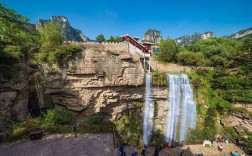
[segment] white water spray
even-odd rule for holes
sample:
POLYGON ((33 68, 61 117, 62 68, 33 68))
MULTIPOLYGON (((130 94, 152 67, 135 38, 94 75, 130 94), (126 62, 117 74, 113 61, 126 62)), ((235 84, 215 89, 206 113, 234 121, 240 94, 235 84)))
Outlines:
POLYGON ((168 74, 167 78, 169 82, 169 94, 170 92, 169 99, 169 108, 167 116, 166 125, 167 129, 166 130, 166 134, 165 139, 167 142, 173 140, 174 140, 179 137, 179 140, 182 141, 186 139, 188 129, 192 127, 192 129, 196 127, 196 105, 194 101, 193 92, 193 91, 190 85, 188 77, 184 74, 180 75, 176 75, 168 74), (180 130, 179 136, 177 136, 178 127, 180 130))
POLYGON ((144 117, 143 130, 144 128, 143 135, 143 141, 146 146, 150 140, 151 136, 152 136, 153 126, 154 107, 154 103, 151 98, 151 75, 149 72, 147 75, 146 73, 145 88, 145 100, 144 113, 144 117))

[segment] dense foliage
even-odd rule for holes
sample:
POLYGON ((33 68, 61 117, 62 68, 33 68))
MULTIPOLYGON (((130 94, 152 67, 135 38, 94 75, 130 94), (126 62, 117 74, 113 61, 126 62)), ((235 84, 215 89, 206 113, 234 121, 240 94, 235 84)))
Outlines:
POLYGON ((118 36, 109 36, 111 37, 107 40, 105 41, 108 42, 121 42, 122 40, 122 38, 118 36))
POLYGON ((174 40, 168 38, 168 39, 161 41, 160 48, 160 52, 158 56, 158 58, 162 61, 168 62, 172 62, 175 61, 175 57, 177 52, 177 48, 176 44, 174 40))
POLYGON ((29 49, 37 43, 37 33, 35 29, 32 25, 28 23, 28 18, 21 15, 17 13, 13 10, 5 7, 1 2, 0 4, 0 38, 0 76, 4 76, 3 77, 8 79, 14 75, 14 73, 17 73, 18 66, 15 65, 16 62, 28 55, 28 53, 29 49))
POLYGON ((61 30, 62 32, 60 24, 56 22, 52 22, 51 20, 51 22, 47 22, 43 27, 39 29, 40 37, 40 42, 42 46, 42 47, 46 48, 50 48, 61 45, 63 43, 64 39, 64 37, 62 33, 61 34, 61 30))
POLYGON ((96 38, 96 40, 100 43, 104 42, 105 40, 105 38, 103 34, 99 34, 96 38))
POLYGON ((138 146, 139 143, 142 142, 142 118, 141 118, 138 116, 131 116, 128 114, 124 114, 120 119, 115 121, 114 123, 116 127, 117 133, 120 136, 118 137, 122 140, 118 140, 122 143, 123 141, 132 146, 138 146))
POLYGON ((161 72, 152 72, 151 76, 152 74, 152 82, 150 82, 154 85, 166 86, 168 82, 167 81, 167 74, 165 72, 159 73, 161 72))
POLYGON ((65 125, 73 123, 73 116, 71 112, 67 110, 63 109, 64 110, 47 110, 49 111, 45 114, 43 122, 44 125, 65 125))

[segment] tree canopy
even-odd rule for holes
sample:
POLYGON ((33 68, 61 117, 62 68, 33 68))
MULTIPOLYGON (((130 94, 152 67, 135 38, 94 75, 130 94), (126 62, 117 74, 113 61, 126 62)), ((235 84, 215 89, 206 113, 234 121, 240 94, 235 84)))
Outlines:
POLYGON ((61 32, 61 27, 59 23, 50 21, 51 22, 46 23, 43 27, 39 29, 40 37, 40 42, 42 45, 42 47, 47 47, 49 48, 57 46, 62 44, 65 38, 61 32))
POLYGON ((160 51, 159 56, 158 56, 161 61, 163 61, 170 62, 175 60, 175 56, 177 52, 177 47, 175 41, 169 38, 166 38, 168 39, 162 41, 160 45, 160 51))
POLYGON ((0 49, 2 49, 8 45, 13 45, 22 47, 26 47, 29 46, 35 42, 36 42, 36 32, 34 27, 30 24, 28 22, 29 19, 26 17, 17 13, 16 12, 16 11, 5 7, 1 2, 0 4, 0 35, 0 49))
POLYGON ((100 43, 104 42, 105 40, 105 38, 103 34, 99 34, 96 38, 96 40, 100 43))

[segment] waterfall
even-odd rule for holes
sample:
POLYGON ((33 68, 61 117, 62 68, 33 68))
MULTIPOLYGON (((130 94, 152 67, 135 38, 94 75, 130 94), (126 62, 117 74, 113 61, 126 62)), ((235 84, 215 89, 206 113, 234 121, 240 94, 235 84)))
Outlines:
POLYGON ((194 101, 193 92, 193 91, 190 85, 188 77, 184 74, 180 75, 167 74, 167 78, 169 82, 169 87, 168 85, 170 95, 169 96, 169 108, 167 116, 166 125, 166 132, 165 139, 167 142, 179 138, 180 142, 181 141, 186 139, 187 132, 190 127, 191 129, 196 127, 196 105, 194 101), (180 130, 179 135, 177 134, 178 130, 180 130))
POLYGON ((143 135, 143 142, 146 146, 150 140, 151 136, 152 136, 153 126, 154 107, 154 103, 151 98, 151 74, 149 73, 146 74, 145 87, 145 101, 144 112, 143 135))

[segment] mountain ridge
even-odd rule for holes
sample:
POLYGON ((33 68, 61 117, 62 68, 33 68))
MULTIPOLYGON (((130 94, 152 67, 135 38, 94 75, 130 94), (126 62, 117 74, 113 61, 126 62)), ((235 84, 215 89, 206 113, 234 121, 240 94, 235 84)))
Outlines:
POLYGON ((212 37, 216 37, 216 35, 212 32, 208 31, 202 34, 198 32, 193 33, 195 34, 189 35, 185 35, 181 37, 175 39, 175 41, 177 44, 185 46, 191 44, 193 42, 199 42, 197 41, 204 39, 202 40, 207 39, 212 37))
POLYGON ((59 22, 62 28, 62 33, 64 37, 65 37, 67 41, 71 41, 84 42, 89 41, 89 38, 84 35, 81 30, 74 28, 70 25, 70 23, 66 17, 64 16, 52 16, 51 19, 47 20, 42 19, 38 19, 38 21, 36 23, 36 29, 38 29, 44 26, 46 22, 54 21, 59 22))
MULTIPOLYGON (((191 35, 186 35, 179 37, 175 39, 176 43, 183 46, 186 46, 192 43, 193 42, 199 42, 197 41, 207 39, 213 37, 218 37, 213 33, 215 32, 208 31, 202 34, 198 32, 196 32, 191 35)), ((226 38, 237 40, 239 40, 247 37, 252 38, 252 27, 249 27, 249 28, 241 30, 240 30, 237 32, 230 35, 221 36, 221 37, 226 38)))

